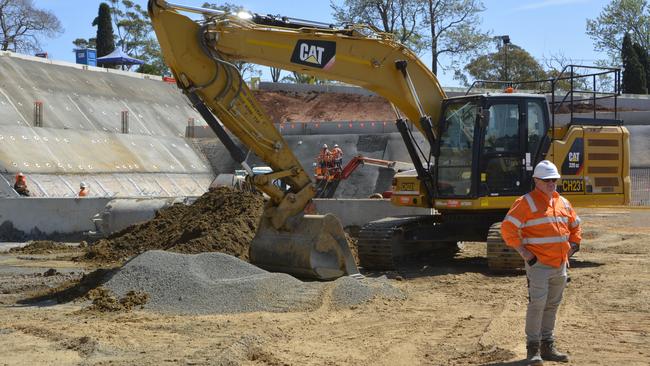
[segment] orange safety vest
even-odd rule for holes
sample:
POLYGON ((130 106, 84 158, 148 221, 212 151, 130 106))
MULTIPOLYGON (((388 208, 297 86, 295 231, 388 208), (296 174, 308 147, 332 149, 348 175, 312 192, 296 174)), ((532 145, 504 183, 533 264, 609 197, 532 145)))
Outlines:
POLYGON ((558 268, 568 260, 568 253, 570 249, 570 242, 580 244, 581 236, 580 219, 568 200, 561 196, 557 192, 553 193, 552 206, 547 195, 540 190, 536 189, 517 199, 513 204, 502 223, 501 230, 502 237, 508 246, 515 248, 523 245, 536 256, 541 263, 558 268))
POLYGON ((325 162, 329 162, 331 159, 331 152, 327 149, 321 149, 321 150, 318 157, 319 160, 325 162))
POLYGON ((332 150, 332 154, 334 159, 340 159, 342 157, 343 153, 341 149, 337 147, 332 150))
POLYGON ((86 189, 81 189, 78 194, 79 197, 84 197, 88 195, 88 190, 86 189))

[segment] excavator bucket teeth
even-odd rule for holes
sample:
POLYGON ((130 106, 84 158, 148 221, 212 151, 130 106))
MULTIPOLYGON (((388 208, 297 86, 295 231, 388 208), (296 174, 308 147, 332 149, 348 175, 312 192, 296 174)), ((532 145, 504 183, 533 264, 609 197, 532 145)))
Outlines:
POLYGON ((300 278, 323 280, 331 280, 346 275, 357 277, 361 276, 355 262, 345 236, 341 223, 334 215, 327 214, 325 215, 305 215, 301 218, 296 219, 293 223, 291 231, 282 231, 274 229, 267 217, 262 219, 255 237, 251 243, 250 254, 251 262, 264 269, 271 271, 288 273, 300 278))

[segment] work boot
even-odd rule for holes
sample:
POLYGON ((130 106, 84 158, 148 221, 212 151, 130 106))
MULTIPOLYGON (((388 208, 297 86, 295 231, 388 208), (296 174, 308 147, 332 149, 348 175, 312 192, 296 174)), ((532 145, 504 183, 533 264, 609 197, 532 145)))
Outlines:
POLYGON ((527 351, 526 366, 539 366, 543 365, 543 361, 540 352, 540 342, 527 342, 527 351))
POLYGON ((561 353, 556 349, 554 345, 554 341, 544 341, 544 339, 541 343, 541 348, 540 352, 543 360, 561 362, 568 362, 569 358, 567 354, 561 353))

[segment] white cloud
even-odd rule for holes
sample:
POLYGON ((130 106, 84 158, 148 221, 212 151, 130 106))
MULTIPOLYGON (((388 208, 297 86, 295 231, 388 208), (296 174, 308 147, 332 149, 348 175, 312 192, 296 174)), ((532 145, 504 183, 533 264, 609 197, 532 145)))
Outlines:
POLYGON ((590 0, 543 0, 541 1, 533 2, 519 7, 513 10, 518 11, 532 10, 549 7, 560 6, 587 2, 590 0))

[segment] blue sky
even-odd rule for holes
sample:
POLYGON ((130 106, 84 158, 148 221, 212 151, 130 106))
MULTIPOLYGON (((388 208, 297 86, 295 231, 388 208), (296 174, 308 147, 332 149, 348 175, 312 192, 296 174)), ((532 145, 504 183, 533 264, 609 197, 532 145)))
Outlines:
MULTIPOLYGON (((610 0, 483 0, 486 10, 482 15, 482 29, 491 31, 495 35, 509 35, 513 43, 524 48, 539 61, 554 55, 561 55, 577 63, 590 64, 599 59, 606 59, 605 55, 594 51, 592 41, 585 33, 586 18, 595 19, 610 0)), ((61 21, 66 32, 55 39, 43 39, 43 49, 48 52, 51 58, 74 62, 74 57, 72 41, 77 38, 89 38, 95 35, 96 29, 90 25, 96 15, 100 1, 88 0, 34 0, 36 7, 53 11, 61 21)), ((229 0, 230 3, 240 4, 251 11, 264 14, 270 13, 324 22, 333 22, 329 1, 312 1, 278 0, 272 2, 260 0, 229 0)), ((453 79, 453 71, 439 71, 439 78, 443 86, 455 86, 459 83, 453 79)), ((200 6, 205 0, 173 0, 172 2, 195 6, 200 6)), ((426 65, 430 65, 430 56, 425 54, 422 58, 426 65)), ((143 0, 134 0, 145 8, 147 2, 143 0)), ((262 79, 270 78, 266 72, 262 79)), ((220 1, 208 1, 215 3, 224 3, 220 1)))

